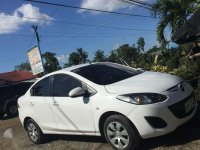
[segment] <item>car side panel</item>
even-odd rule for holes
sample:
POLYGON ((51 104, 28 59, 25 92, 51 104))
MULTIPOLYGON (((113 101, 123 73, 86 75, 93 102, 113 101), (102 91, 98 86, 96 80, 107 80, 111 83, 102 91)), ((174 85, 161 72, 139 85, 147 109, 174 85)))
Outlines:
POLYGON ((49 98, 47 97, 34 97, 22 96, 18 101, 18 103, 20 107, 18 110, 19 110, 19 116, 22 123, 23 123, 25 118, 28 117, 32 118, 40 127, 42 131, 47 130, 52 131, 56 131, 56 123, 54 118, 53 117, 52 112, 49 105, 49 98))
POLYGON ((99 126, 99 121, 101 116, 105 113, 110 112, 114 112, 119 113, 125 116, 129 116, 128 115, 132 110, 136 108, 136 106, 132 104, 121 101, 116 99, 117 94, 116 96, 115 94, 97 93, 98 94, 94 95, 92 101, 91 99, 91 104, 93 113, 95 126, 96 130, 96 135, 100 135, 99 126))

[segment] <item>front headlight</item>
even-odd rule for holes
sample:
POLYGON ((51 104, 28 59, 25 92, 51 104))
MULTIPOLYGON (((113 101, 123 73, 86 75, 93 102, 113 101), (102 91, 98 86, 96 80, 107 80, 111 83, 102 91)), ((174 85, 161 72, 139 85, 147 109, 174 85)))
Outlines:
POLYGON ((151 104, 161 102, 166 100, 167 98, 167 96, 161 94, 153 93, 138 93, 136 94, 131 94, 121 95, 117 96, 117 99, 127 102, 132 103, 138 105, 151 104))

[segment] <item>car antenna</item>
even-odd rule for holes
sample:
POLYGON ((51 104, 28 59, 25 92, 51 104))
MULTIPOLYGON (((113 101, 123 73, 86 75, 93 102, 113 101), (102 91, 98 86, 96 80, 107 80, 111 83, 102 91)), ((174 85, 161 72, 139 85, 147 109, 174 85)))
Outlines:
POLYGON ((120 59, 121 63, 126 66, 129 66, 130 67, 126 61, 121 58, 120 59))

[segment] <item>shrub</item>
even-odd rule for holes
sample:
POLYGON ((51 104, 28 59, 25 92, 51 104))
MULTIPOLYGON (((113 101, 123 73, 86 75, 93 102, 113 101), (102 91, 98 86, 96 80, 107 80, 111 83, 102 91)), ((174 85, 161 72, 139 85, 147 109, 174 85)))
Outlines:
POLYGON ((151 70, 157 72, 168 72, 168 70, 167 66, 157 65, 155 65, 151 67, 151 70))

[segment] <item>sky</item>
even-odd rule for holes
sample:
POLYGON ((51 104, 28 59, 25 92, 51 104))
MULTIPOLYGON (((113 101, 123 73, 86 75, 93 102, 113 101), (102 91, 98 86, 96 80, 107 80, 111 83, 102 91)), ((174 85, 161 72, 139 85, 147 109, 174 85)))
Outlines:
MULTIPOLYGON (((38 30, 41 40, 40 45, 42 54, 47 51, 56 53, 56 56, 62 66, 67 60, 70 53, 81 47, 89 53, 89 59, 92 59, 95 51, 99 49, 104 50, 105 55, 108 55, 111 50, 115 49, 121 45, 127 43, 131 45, 136 44, 139 37, 144 37, 145 41, 145 48, 146 50, 155 45, 159 45, 156 39, 156 31, 157 21, 155 18, 139 17, 120 15, 75 9, 29 2, 22 0, 1 0, 0 5, 0 73, 12 71, 14 70, 14 66, 19 64, 28 60, 27 53, 29 49, 37 44, 32 27, 32 25, 38 25, 38 30), (40 18, 36 19, 33 18, 40 18)), ((89 8, 133 14, 151 16, 150 11, 146 9, 129 4, 124 3, 119 0, 51 0, 47 0, 50 2, 81 7, 89 8)), ((146 0, 146 2, 151 3, 154 1, 152 0, 146 0)), ((47 1, 45 0, 40 1, 47 1)))

